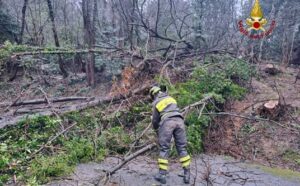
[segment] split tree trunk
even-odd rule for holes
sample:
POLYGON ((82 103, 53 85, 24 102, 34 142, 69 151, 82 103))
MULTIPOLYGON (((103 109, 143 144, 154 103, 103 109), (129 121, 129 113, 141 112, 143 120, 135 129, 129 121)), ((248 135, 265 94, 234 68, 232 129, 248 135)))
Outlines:
MULTIPOLYGON (((55 22, 53 9, 52 5, 51 0, 46 0, 47 2, 49 12, 49 16, 51 20, 52 24, 52 29, 55 42, 55 46, 59 48, 60 46, 60 45, 59 41, 56 27, 55 22)), ((64 77, 67 77, 68 75, 67 71, 65 69, 63 60, 61 55, 60 54, 58 55, 59 59, 59 67, 64 77)))

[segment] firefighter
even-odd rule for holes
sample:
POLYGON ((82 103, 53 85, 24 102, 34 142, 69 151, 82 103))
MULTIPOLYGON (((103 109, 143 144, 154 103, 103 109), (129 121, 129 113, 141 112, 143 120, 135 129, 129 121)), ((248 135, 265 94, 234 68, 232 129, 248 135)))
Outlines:
POLYGON ((167 183, 166 182, 166 176, 168 172, 168 159, 170 147, 171 140, 174 135, 176 148, 184 171, 184 175, 183 180, 185 184, 189 184, 190 180, 190 165, 191 159, 186 149, 187 143, 184 120, 179 108, 178 108, 176 100, 168 95, 165 90, 162 90, 159 86, 155 86, 150 89, 150 95, 153 101, 152 124, 154 129, 158 135, 158 139, 160 147, 160 152, 158 161, 159 173, 153 178, 163 184, 167 183))

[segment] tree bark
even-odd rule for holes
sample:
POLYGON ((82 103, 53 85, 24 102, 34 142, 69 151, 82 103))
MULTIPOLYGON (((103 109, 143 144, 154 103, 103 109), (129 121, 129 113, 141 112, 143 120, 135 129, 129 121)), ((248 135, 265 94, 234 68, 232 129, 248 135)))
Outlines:
MULTIPOLYGON (((10 103, 2 103, 0 104, 0 108, 4 106, 12 106, 10 107, 19 106, 29 105, 46 104, 47 102, 47 100, 43 99, 34 99, 36 100, 31 100, 18 102, 18 99, 16 102, 10 103)), ((49 99, 50 102, 55 103, 63 102, 76 101, 81 101, 90 99, 92 98, 86 97, 62 97, 60 98, 55 98, 49 99)))
MULTIPOLYGON (((60 45, 59 41, 56 27, 55 22, 53 9, 52 5, 51 0, 46 0, 47 2, 49 12, 49 16, 52 24, 52 28, 55 44, 56 47, 60 47, 60 45)), ((63 63, 64 63, 61 55, 58 55, 59 59, 59 67, 64 77, 67 77, 68 75, 68 74, 65 68, 63 63)))
POLYGON ((300 81, 300 69, 296 77, 294 84, 296 84, 299 79, 300 81))
POLYGON ((28 0, 24 0, 24 2, 22 10, 22 21, 21 30, 19 38, 18 44, 22 44, 23 42, 23 37, 25 28, 26 20, 26 13, 28 2, 28 0))
MULTIPOLYGON (((92 49, 96 42, 95 37, 96 26, 95 28, 96 21, 95 23, 97 12, 97 0, 94 0, 94 4, 93 15, 94 17, 92 22, 92 18, 90 14, 92 2, 91 1, 93 0, 82 0, 82 10, 83 14, 84 30, 84 37, 85 45, 87 45, 89 49, 92 49)), ((86 65, 87 81, 89 86, 94 87, 95 85, 95 56, 93 53, 89 53, 87 59, 86 65)))

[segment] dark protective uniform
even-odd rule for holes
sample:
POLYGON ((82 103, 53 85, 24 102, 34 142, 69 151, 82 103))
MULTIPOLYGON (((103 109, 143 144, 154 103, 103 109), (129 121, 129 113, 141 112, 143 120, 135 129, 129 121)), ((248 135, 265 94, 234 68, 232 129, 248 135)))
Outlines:
POLYGON ((164 171, 168 171, 168 161, 167 159, 169 155, 170 145, 172 136, 174 136, 176 148, 178 153, 180 157, 180 161, 182 164, 183 168, 189 168, 190 163, 191 159, 187 152, 186 148, 187 142, 184 121, 179 109, 177 103, 175 99, 169 96, 165 93, 161 92, 157 94, 153 103, 152 124, 154 129, 157 131, 159 139, 160 151, 160 158, 158 159, 159 169, 164 171))

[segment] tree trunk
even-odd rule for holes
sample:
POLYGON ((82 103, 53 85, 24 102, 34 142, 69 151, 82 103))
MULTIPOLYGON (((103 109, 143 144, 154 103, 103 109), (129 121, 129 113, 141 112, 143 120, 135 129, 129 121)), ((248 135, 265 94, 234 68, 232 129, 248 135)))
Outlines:
POLYGON ((299 79, 300 81, 300 69, 296 77, 294 84, 296 84, 299 79))
POLYGON ((24 2, 22 10, 22 21, 21 30, 19 38, 18 44, 22 44, 23 42, 23 37, 25 28, 26 18, 26 13, 28 2, 28 0, 24 0, 24 2))
MULTIPOLYGON (((49 12, 49 16, 52 23, 52 28, 55 44, 56 47, 60 47, 60 45, 57 32, 55 22, 53 9, 52 5, 51 0, 46 0, 48 5, 49 12)), ((66 71, 63 63, 64 63, 61 55, 58 55, 59 59, 59 67, 64 77, 67 77, 68 75, 67 71, 66 71)))
MULTIPOLYGON (((84 37, 85 45, 87 45, 89 49, 92 49, 96 42, 95 36, 96 32, 96 24, 98 8, 97 7, 97 0, 94 0, 93 6, 94 4, 93 15, 93 20, 90 14, 92 2, 91 1, 93 0, 83 0, 82 3, 83 20, 84 24, 84 37)), ((94 87, 95 85, 95 56, 93 53, 89 53, 87 59, 86 65, 86 69, 88 85, 94 87)))

